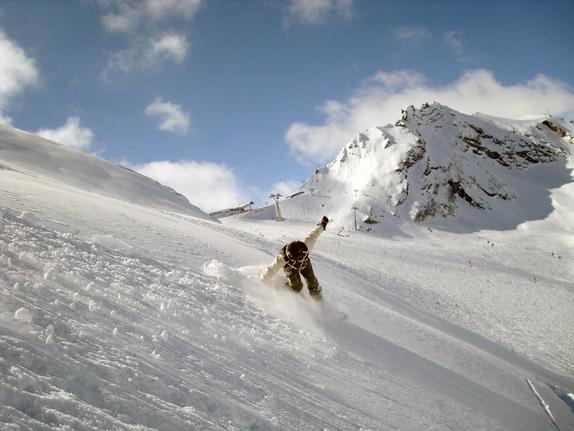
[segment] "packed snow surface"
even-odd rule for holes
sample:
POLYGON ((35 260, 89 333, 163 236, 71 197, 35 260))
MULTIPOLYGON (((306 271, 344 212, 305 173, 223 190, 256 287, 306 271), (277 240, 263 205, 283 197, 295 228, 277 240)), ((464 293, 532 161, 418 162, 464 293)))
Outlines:
MULTIPOLYGON (((275 287, 262 286, 256 276, 286 241, 303 238, 316 224, 315 214, 327 213, 325 196, 306 196, 288 201, 299 219, 274 222, 264 210, 258 217, 236 216, 217 223, 201 214, 132 199, 131 183, 114 181, 87 192, 83 183, 45 173, 45 158, 36 160, 38 152, 19 151, 19 143, 11 143, 11 151, 1 150, 0 191, 0 430, 122 429, 129 430, 318 430, 551 430, 555 428, 525 379, 532 383, 562 431, 574 430, 574 334, 571 323, 574 304, 573 190, 570 182, 548 192, 554 210, 544 219, 522 223, 516 229, 455 232, 399 220, 381 231, 353 231, 333 218, 311 256, 325 296, 324 305, 275 287)), ((6 148, 5 137, 15 132, 4 128, 0 148, 6 148)), ((55 146, 40 151, 52 156, 55 146)))

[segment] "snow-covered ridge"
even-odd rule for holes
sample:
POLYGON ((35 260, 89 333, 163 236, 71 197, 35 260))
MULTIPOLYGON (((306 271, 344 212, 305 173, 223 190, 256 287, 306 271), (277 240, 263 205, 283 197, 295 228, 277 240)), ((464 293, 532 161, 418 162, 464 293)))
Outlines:
POLYGON ((0 125, 0 169, 9 170, 59 183, 65 187, 70 187, 144 206, 178 212, 202 218, 214 220, 211 217, 192 204, 182 195, 150 178, 144 176, 129 169, 78 150, 66 147, 32 134, 8 126, 0 125))
POLYGON ((494 228, 512 228, 524 221, 545 218, 552 210, 550 190, 573 181, 566 163, 574 152, 574 124, 562 119, 552 118, 530 121, 520 121, 497 119, 480 114, 466 115, 437 103, 416 109, 412 106, 403 111, 402 117, 394 124, 367 129, 345 145, 334 161, 306 180, 301 188, 309 194, 331 198, 329 203, 322 203, 322 208, 328 207, 349 224, 354 206, 363 222, 377 223, 394 216, 417 222, 450 223, 469 227, 484 225, 494 228))

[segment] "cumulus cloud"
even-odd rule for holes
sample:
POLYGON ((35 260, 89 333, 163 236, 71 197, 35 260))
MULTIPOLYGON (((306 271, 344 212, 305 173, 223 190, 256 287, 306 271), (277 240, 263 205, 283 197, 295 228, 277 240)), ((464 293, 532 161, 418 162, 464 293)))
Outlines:
POLYGON ((395 38, 396 39, 404 43, 415 43, 427 39, 431 36, 430 32, 425 28, 421 26, 411 26, 403 25, 405 26, 400 26, 394 29, 393 33, 395 38))
POLYGON ((135 41, 127 48, 114 53, 110 56, 107 67, 104 73, 104 78, 108 78, 116 72, 127 74, 133 71, 137 71, 152 72, 160 68, 165 62, 172 62, 178 64, 183 62, 188 53, 190 45, 185 35, 173 33, 165 33, 156 37, 135 41))
POLYGON ((142 174, 152 178, 186 196, 191 203, 208 212, 240 205, 249 200, 245 193, 244 189, 234 171, 225 165, 210 162, 184 161, 179 162, 159 161, 138 165, 128 165, 132 169, 142 174))
POLYGON ((69 117, 66 122, 62 127, 55 129, 42 129, 37 131, 36 134, 40 136, 63 145, 81 150, 85 150, 89 148, 93 141, 94 135, 91 129, 80 126, 80 119, 77 117, 69 117))
POLYGON ((353 8, 353 0, 288 0, 286 23, 289 24, 293 23, 314 24, 322 22, 330 16, 334 15, 349 18, 352 16, 353 8))
POLYGON ((268 197, 271 194, 279 193, 284 196, 289 196, 297 192, 301 185, 301 182, 293 181, 289 181, 283 181, 277 182, 272 186, 270 192, 265 194, 264 199, 268 197))
POLYGON ((285 134, 285 138, 295 155, 302 161, 326 162, 331 160, 342 147, 348 141, 359 132, 370 127, 387 124, 398 119, 402 109, 410 105, 419 106, 423 103, 436 101, 459 111, 469 114, 481 112, 496 116, 510 118, 529 118, 542 114, 550 114, 569 117, 574 116, 574 90, 565 83, 542 74, 527 81, 512 85, 505 85, 499 82, 491 71, 482 69, 467 71, 455 82, 442 86, 429 85, 423 75, 409 71, 387 72, 382 70, 366 81, 345 101, 326 101, 318 109, 324 116, 324 121, 319 124, 310 124, 303 122, 297 122, 291 125, 285 134))
POLYGON ((159 127, 160 130, 174 133, 187 134, 190 122, 190 117, 188 112, 184 112, 182 106, 169 102, 165 102, 160 98, 156 98, 155 101, 146 107, 145 112, 146 116, 159 118, 160 122, 159 127))
POLYGON ((11 120, 5 113, 13 99, 15 97, 29 87, 37 84, 39 80, 39 73, 34 60, 26 55, 25 51, 17 44, 8 38, 4 32, 0 29, 0 123, 5 123, 9 124, 11 120))
POLYGON ((185 36, 172 33, 167 33, 156 39, 152 39, 149 48, 149 54, 150 58, 157 61, 163 57, 171 59, 177 63, 181 63, 186 57, 189 45, 185 36))
POLYGON ((101 76, 105 81, 114 78, 116 74, 125 75, 135 72, 151 73, 159 71, 166 63, 179 64, 183 62, 189 53, 190 43, 184 34, 171 31, 160 33, 162 27, 166 22, 171 23, 173 19, 188 20, 194 17, 198 13, 203 0, 98 0, 101 5, 109 12, 102 17, 102 23, 105 29, 110 32, 127 34, 127 42, 126 48, 112 52, 109 56, 107 64, 101 76))
POLYGON ((145 23, 155 23, 172 18, 176 18, 189 20, 195 16, 200 8, 202 0, 107 0, 99 2, 106 7, 113 10, 102 17, 102 23, 105 29, 110 32, 127 32, 132 30, 145 23))

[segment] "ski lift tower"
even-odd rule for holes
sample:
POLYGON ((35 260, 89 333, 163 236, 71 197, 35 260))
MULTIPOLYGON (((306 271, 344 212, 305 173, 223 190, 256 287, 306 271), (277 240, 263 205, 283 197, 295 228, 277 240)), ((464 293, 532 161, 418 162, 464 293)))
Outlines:
POLYGON ((275 193, 277 194, 271 194, 269 197, 273 199, 274 199, 275 203, 276 215, 274 219, 274 220, 278 221, 282 221, 286 220, 282 217, 279 205, 279 199, 282 195, 279 193, 275 193))
POLYGON ((357 211, 359 208, 357 202, 357 197, 359 190, 357 189, 354 190, 355 196, 355 202, 352 208, 354 211, 354 228, 355 230, 359 230, 357 223, 357 211))
POLYGON ((311 193, 312 196, 314 196, 317 189, 320 171, 321 170, 317 169, 316 170, 313 176, 312 183, 311 187, 309 189, 311 193))

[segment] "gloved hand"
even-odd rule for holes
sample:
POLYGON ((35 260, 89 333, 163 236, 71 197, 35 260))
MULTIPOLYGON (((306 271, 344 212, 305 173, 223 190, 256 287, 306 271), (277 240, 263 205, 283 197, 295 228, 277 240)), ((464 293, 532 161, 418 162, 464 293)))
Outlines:
POLYGON ((323 216, 320 222, 318 225, 322 226, 325 231, 327 225, 329 221, 329 219, 325 216, 323 216))

